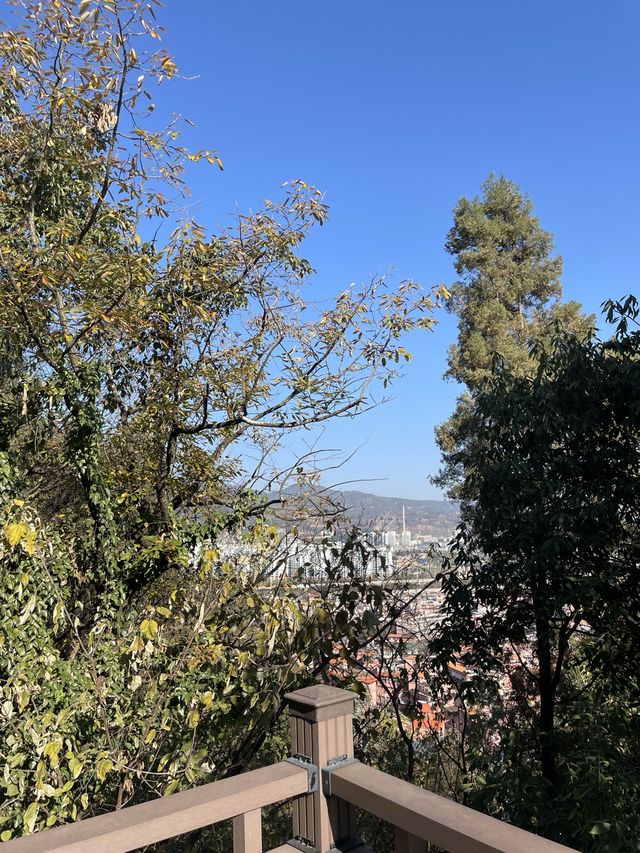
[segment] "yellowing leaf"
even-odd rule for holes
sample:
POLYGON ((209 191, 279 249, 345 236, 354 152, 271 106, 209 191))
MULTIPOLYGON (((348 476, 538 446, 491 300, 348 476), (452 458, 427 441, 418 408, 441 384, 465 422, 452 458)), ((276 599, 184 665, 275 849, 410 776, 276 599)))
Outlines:
POLYGON ((96 768, 96 772, 97 776, 100 781, 104 781, 107 775, 111 770, 113 766, 113 762, 109 759, 105 758, 101 758, 97 763, 96 768))
POLYGON ((133 640, 129 648, 129 652, 136 652, 144 650, 144 640, 138 634, 133 640))
POLYGON ((169 78, 177 71, 177 67, 168 55, 163 55, 160 60, 160 64, 163 70, 169 78))
POLYGON ((57 632, 61 621, 64 614, 64 605, 62 601, 58 601, 54 607, 53 613, 53 617, 54 627, 57 632))
POLYGON ((29 616, 35 608, 36 602, 37 600, 35 595, 32 595, 21 614, 19 620, 19 624, 22 625, 28 620, 29 616))
POLYGON ((79 759, 74 756, 68 762, 69 768, 75 780, 80 774, 84 765, 79 759))
POLYGON ((22 543, 25 550, 30 556, 35 552, 36 534, 35 530, 29 530, 29 531, 24 538, 23 543, 22 543))
POLYGON ((11 547, 14 547, 19 544, 22 540, 29 532, 29 526, 25 523, 17 523, 13 522, 5 525, 4 534, 11 547))
POLYGON ((52 767, 58 767, 59 763, 59 753, 63 745, 62 737, 48 742, 45 746, 43 752, 44 755, 49 758, 52 767))
POLYGON ((24 813, 23 818, 23 826, 26 834, 31 834, 34 830, 39 811, 39 803, 33 802, 28 807, 24 813))
POLYGON ((186 723, 189 728, 195 728, 198 724, 200 718, 200 714, 197 710, 193 710, 188 713, 186 720, 186 723))
POLYGON ((158 623, 153 619, 146 619, 141 622, 140 628, 140 633, 145 637, 150 640, 154 639, 157 633, 158 629, 158 623))

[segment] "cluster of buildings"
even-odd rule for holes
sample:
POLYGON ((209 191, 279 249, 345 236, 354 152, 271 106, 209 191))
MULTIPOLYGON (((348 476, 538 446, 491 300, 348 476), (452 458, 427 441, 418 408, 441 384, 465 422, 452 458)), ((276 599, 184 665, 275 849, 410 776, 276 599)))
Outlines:
MULTIPOLYGON (((431 556, 431 551, 434 546, 445 548, 447 543, 434 536, 422 534, 413 534, 406 524, 405 509, 403 505, 401 530, 370 530, 363 535, 363 549, 351 549, 349 556, 355 570, 361 576, 375 578, 386 578, 406 567, 411 567, 415 574, 423 574, 431 556)), ((284 572, 291 578, 301 583, 316 581, 329 574, 339 576, 347 570, 340 566, 340 558, 347 541, 338 537, 318 544, 317 540, 305 541, 301 538, 290 541, 285 529, 280 535, 286 544, 282 563, 284 572)))
MULTIPOLYGON (((332 665, 334 677, 339 680, 354 671, 369 706, 399 711, 407 730, 416 738, 443 737, 461 727, 464 718, 456 687, 476 675, 459 660, 451 660, 447 666, 451 689, 448 701, 435 700, 430 679, 433 668, 430 661, 429 638, 441 616, 444 597, 437 583, 422 591, 409 612, 402 615, 403 622, 395 625, 377 642, 359 650, 354 661, 337 649, 332 665)), ((430 536, 413 536, 407 528, 403 511, 402 530, 376 530, 366 533, 355 548, 347 538, 306 539, 280 530, 278 549, 270 558, 272 571, 266 573, 276 579, 285 575, 300 586, 302 596, 317 597, 323 580, 341 578, 352 572, 375 581, 397 576, 403 559, 421 579, 425 578, 431 546, 439 543, 430 536)), ((255 549, 231 535, 219 540, 219 550, 226 557, 252 562, 255 558, 255 549)), ((511 652, 513 673, 524 667, 536 668, 532 646, 527 644, 511 652)), ((501 686, 503 696, 508 696, 514 689, 507 665, 501 686)), ((482 709, 467 709, 466 713, 482 713, 482 709)))
MULTIPOLYGON (((403 616, 404 623, 397 623, 377 641, 358 651, 355 660, 340 653, 339 647, 332 663, 334 676, 339 680, 346 677, 348 667, 350 677, 356 672, 356 679, 362 686, 362 693, 369 706, 390 711, 402 722, 405 730, 416 742, 434 737, 441 739, 453 732, 460 732, 470 718, 488 713, 488 708, 462 703, 458 687, 476 678, 476 672, 462 661, 463 655, 471 649, 463 648, 460 656, 449 661, 447 667, 449 689, 444 699, 441 690, 434 691, 433 677, 434 669, 429 647, 429 637, 443 614, 444 595, 437 586, 423 591, 409 613, 403 616)), ((525 642, 516 647, 504 648, 503 673, 499 687, 502 697, 508 699, 513 697, 524 671, 535 673, 537 665, 533 642, 525 642)), ((484 612, 480 607, 475 615, 479 618, 484 612)))
MULTIPOLYGON (((266 575, 274 582, 284 575, 302 587, 314 585, 326 578, 339 578, 351 574, 376 580, 384 580, 406 571, 413 576, 422 577, 429 574, 435 565, 432 553, 433 546, 446 547, 446 543, 428 535, 412 533, 407 527, 403 507, 402 526, 400 530, 371 530, 363 533, 357 540, 351 541, 348 533, 327 536, 317 531, 293 530, 279 528, 275 547, 270 552, 266 575)), ((216 539, 216 552, 220 561, 231 560, 240 564, 255 564, 260 554, 256 545, 233 533, 224 533, 216 539)), ((200 559, 206 548, 200 547, 194 555, 196 560, 200 559)))
POLYGON ((463 723, 462 709, 457 697, 455 686, 473 677, 473 673, 456 660, 449 663, 449 675, 452 688, 447 702, 437 702, 434 697, 428 646, 428 633, 441 615, 442 593, 438 590, 427 590, 418 600, 411 616, 413 627, 398 625, 393 626, 380 641, 358 651, 355 660, 349 659, 337 649, 336 657, 331 663, 333 675, 339 680, 345 677, 349 667, 351 677, 356 671, 356 680, 362 685, 364 701, 371 707, 389 710, 403 723, 406 732, 417 741, 433 737, 441 739, 454 730, 460 730, 463 723))
POLYGON ((353 570, 359 577, 384 578, 391 576, 394 570, 393 550, 384 546, 378 548, 367 540, 365 549, 349 549, 349 560, 354 569, 349 567, 342 555, 347 543, 337 539, 323 544, 299 541, 287 548, 284 565, 284 570, 291 579, 300 583, 315 582, 329 576, 343 577, 353 570))
MULTIPOLYGON (((436 700, 431 680, 433 671, 428 651, 428 640, 417 638, 413 630, 397 628, 386 636, 384 644, 359 651, 355 663, 356 679, 363 687, 366 701, 370 706, 399 713, 395 718, 401 720, 406 733, 411 735, 415 742, 432 738, 442 739, 454 732, 461 732, 468 724, 469 720, 490 713, 490 707, 463 703, 458 688, 476 678, 476 672, 457 658, 450 660, 447 666, 449 688, 445 698, 440 690, 436 700)), ((510 700, 522 689, 523 671, 535 676, 537 665, 533 642, 525 642, 516 647, 504 648, 503 672, 498 688, 503 699, 510 700)), ((441 616, 442 597, 440 591, 426 592, 420 608, 426 625, 434 625, 441 616)), ((343 662, 339 657, 335 662, 336 674, 340 673, 343 662)), ((462 653, 471 650, 462 648, 462 653)))

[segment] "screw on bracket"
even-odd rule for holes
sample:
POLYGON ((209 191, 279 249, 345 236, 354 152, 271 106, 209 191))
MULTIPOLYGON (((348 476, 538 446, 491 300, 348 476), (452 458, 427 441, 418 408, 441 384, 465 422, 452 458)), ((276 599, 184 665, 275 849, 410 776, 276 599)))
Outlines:
POLYGON ((307 793, 313 793, 318 790, 318 768, 312 761, 310 757, 297 753, 287 758, 287 762, 293 764, 306 770, 308 774, 308 789, 307 793))

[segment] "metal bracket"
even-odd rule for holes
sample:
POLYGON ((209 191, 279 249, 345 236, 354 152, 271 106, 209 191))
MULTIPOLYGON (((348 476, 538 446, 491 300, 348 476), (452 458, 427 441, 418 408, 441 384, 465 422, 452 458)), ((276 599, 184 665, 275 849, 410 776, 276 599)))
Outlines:
POLYGON ((318 789, 318 768, 309 757, 301 754, 295 754, 286 759, 288 763, 291 763, 306 770, 308 774, 308 789, 307 793, 315 793, 318 789))
POLYGON ((297 836, 296 838, 287 840, 287 844, 295 848, 303 853, 321 853, 313 843, 313 842, 301 836, 297 836))
POLYGON ((344 754, 328 760, 327 765, 322 770, 322 789, 325 796, 328 797, 332 796, 331 781, 331 773, 335 770, 337 770, 355 763, 360 763, 357 759, 344 754))

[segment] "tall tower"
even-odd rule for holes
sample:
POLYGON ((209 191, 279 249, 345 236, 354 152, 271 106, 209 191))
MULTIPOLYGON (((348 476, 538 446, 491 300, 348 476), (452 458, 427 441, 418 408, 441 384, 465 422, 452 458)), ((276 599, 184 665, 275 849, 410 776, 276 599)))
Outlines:
POLYGON ((411 532, 407 529, 406 524, 406 510, 404 504, 402 507, 402 531, 400 535, 400 540, 402 547, 409 547, 411 544, 411 532))

